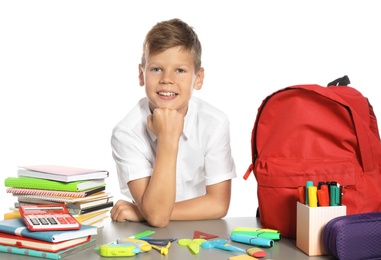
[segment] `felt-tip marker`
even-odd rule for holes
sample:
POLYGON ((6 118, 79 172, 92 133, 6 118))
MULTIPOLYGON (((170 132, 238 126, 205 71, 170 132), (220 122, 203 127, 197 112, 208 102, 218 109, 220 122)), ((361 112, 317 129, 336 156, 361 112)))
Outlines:
POLYGON ((274 243, 274 241, 270 239, 257 237, 242 235, 236 234, 232 234, 230 237, 231 240, 235 242, 243 243, 257 246, 262 247, 272 247, 274 243))
POLYGON ((311 186, 309 187, 308 188, 309 205, 309 207, 317 207, 317 187, 315 186, 311 186))

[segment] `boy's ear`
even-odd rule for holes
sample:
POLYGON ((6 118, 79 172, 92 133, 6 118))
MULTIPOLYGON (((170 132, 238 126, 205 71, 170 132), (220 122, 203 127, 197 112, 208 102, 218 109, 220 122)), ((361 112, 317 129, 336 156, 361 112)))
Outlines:
POLYGON ((205 68, 201 67, 198 72, 196 76, 196 82, 194 88, 194 89, 199 90, 201 89, 203 84, 204 78, 204 69, 205 68))
POLYGON ((140 86, 144 86, 145 82, 144 81, 144 77, 143 70, 141 64, 138 65, 139 73, 139 84, 140 86))

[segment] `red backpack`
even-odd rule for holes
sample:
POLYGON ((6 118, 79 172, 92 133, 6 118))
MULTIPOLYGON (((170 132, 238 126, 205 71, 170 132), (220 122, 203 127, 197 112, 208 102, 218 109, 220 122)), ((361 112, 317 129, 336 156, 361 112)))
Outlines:
POLYGON ((347 206, 347 214, 363 213, 374 211, 381 211, 381 144, 376 117, 368 100, 357 90, 348 86, 349 78, 345 76, 332 82, 326 87, 315 85, 298 85, 285 88, 275 92, 264 99, 258 111, 251 137, 252 153, 252 163, 244 176, 246 180, 253 170, 257 183, 257 191, 260 220, 262 227, 280 230, 282 236, 288 238, 295 238, 296 232, 296 206, 298 199, 297 187, 304 186, 309 179, 315 183, 322 181, 336 181, 342 186, 342 204, 347 206))

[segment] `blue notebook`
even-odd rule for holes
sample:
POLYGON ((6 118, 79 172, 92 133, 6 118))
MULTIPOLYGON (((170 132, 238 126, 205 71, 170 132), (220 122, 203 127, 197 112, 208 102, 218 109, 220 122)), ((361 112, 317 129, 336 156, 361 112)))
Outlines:
POLYGON ((82 224, 80 230, 54 231, 29 231, 24 223, 23 218, 19 218, 15 219, 4 220, 0 221, 0 232, 17 235, 49 242, 59 242, 77 238, 95 235, 97 234, 97 227, 93 226, 83 225, 82 224))
POLYGON ((91 239, 91 240, 82 244, 63 250, 56 252, 49 252, 37 250, 23 248, 15 247, 17 246, 12 246, 0 245, 0 252, 12 254, 16 254, 21 255, 37 257, 47 259, 59 260, 63 258, 79 252, 88 248, 92 247, 96 245, 96 241, 95 239, 91 239))

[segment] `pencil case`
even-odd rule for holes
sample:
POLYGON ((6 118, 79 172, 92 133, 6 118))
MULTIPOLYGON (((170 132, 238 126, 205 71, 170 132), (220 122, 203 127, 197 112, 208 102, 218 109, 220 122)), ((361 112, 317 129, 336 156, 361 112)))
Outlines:
POLYGON ((381 212, 370 212, 372 213, 355 214, 337 217, 329 221, 324 228, 323 239, 324 246, 328 254, 333 256, 338 259, 345 260, 370 260, 381 259, 381 212))

